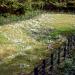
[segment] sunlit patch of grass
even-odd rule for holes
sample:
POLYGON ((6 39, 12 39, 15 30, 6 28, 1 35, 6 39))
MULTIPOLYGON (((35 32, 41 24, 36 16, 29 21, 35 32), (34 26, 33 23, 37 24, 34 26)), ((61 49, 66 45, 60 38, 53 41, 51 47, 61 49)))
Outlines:
POLYGON ((8 56, 9 55, 11 55, 14 51, 15 47, 12 47, 14 46, 10 44, 10 42, 6 36, 5 38, 5 35, 1 33, 0 34, 0 59, 1 59, 8 56))
POLYGON ((7 43, 8 41, 8 40, 1 32, 0 35, 0 44, 3 43, 7 43))
POLYGON ((0 59, 2 60, 7 57, 11 55, 15 52, 16 52, 16 48, 15 45, 9 44, 0 44, 0 59))

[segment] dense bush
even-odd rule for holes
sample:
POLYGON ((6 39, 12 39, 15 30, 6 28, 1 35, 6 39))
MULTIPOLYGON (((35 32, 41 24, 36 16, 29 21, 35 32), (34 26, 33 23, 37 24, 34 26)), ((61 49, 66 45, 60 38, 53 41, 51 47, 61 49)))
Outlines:
MULTIPOLYGON (((28 11, 35 9, 40 9, 51 10, 55 10, 58 8, 56 7, 59 3, 56 2, 59 2, 59 0, 0 0, 0 13, 8 13, 19 14, 23 14, 26 12, 24 11, 30 10, 28 11), (56 3, 57 5, 54 4, 56 3)), ((62 3, 63 0, 61 0, 62 3)), ((60 8, 61 8, 61 7, 60 6, 60 8)))
POLYGON ((8 1, 4 0, 7 2, 3 2, 5 1, 3 0, 2 3, 0 2, 1 3, 0 6, 0 13, 6 13, 19 14, 24 14, 25 12, 25 6, 23 4, 16 1, 10 0, 8 1))
POLYGON ((25 8, 23 4, 16 2, 11 2, 10 4, 10 2, 6 4, 9 8, 9 12, 13 14, 24 14, 25 12, 25 8))
POLYGON ((0 5, 0 13, 7 13, 9 9, 6 5, 0 5))
POLYGON ((54 4, 50 3, 46 3, 43 8, 43 9, 48 10, 56 10, 56 6, 54 4))
POLYGON ((0 0, 0 13, 7 13, 20 14, 24 14, 25 12, 25 10, 38 9, 43 9, 41 8, 48 9, 52 9, 52 6, 54 9, 54 6, 49 2, 51 1, 55 1, 53 0, 0 0), (36 2, 32 4, 31 2, 36 2), (43 2, 43 4, 41 3, 39 2, 43 2))

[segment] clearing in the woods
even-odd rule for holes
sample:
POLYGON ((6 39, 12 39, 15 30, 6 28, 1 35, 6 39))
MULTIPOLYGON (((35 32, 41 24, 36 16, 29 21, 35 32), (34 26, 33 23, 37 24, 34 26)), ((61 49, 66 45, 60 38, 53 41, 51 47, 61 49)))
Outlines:
MULTIPOLYGON (((54 41, 51 39, 51 35, 49 35, 53 33, 57 34, 59 30, 60 31, 67 31, 74 30, 75 28, 75 16, 74 14, 58 13, 52 13, 48 12, 48 13, 39 14, 39 15, 27 20, 18 21, 15 23, 7 24, 3 24, 5 25, 0 26, 0 75, 17 75, 18 72, 23 71, 27 73, 31 72, 33 69, 35 64, 39 62, 42 59, 47 56, 47 54, 51 51, 47 49, 47 45, 52 42, 54 41)), ((59 37, 58 35, 57 37, 59 37)))

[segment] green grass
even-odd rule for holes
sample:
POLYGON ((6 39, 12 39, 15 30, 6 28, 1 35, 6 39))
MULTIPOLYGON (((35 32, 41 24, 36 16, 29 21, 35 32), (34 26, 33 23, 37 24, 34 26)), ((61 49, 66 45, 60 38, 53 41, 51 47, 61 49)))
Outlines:
MULTIPOLYGON (((63 34, 66 33, 66 34, 70 32, 74 32, 75 30, 75 15, 73 14, 65 14, 53 13, 47 12, 49 13, 39 13, 39 15, 37 15, 31 18, 31 14, 30 12, 29 19, 25 19, 26 16, 20 16, 16 17, 13 19, 14 16, 11 16, 13 15, 6 17, 12 21, 7 23, 5 22, 3 22, 0 27, 0 33, 1 31, 0 38, 0 59, 2 64, 0 64, 0 75, 18 75, 16 74, 22 70, 27 73, 31 72, 33 69, 35 64, 36 64, 42 59, 46 57, 50 52, 47 48, 49 42, 50 43, 55 39, 59 38, 59 34, 63 34), (25 66, 21 68, 20 69, 20 64, 24 64, 25 66), (3 44, 1 43, 5 42, 5 44, 3 44), (9 40, 9 44, 8 42, 9 40)), ((3 21, 6 19, 4 18, 3 18, 4 20, 3 21)), ((36 14, 35 12, 34 16, 36 14)), ((27 16, 28 18, 28 13, 27 16)))
POLYGON ((3 43, 1 44, 6 43, 8 42, 8 40, 1 32, 0 35, 0 44, 3 43))
POLYGON ((0 25, 8 24, 12 23, 16 23, 16 22, 25 20, 30 19, 33 17, 37 16, 37 15, 41 14, 42 11, 36 10, 35 11, 31 10, 30 11, 26 11, 24 15, 19 15, 11 14, 5 13, 7 14, 0 14, 0 25))

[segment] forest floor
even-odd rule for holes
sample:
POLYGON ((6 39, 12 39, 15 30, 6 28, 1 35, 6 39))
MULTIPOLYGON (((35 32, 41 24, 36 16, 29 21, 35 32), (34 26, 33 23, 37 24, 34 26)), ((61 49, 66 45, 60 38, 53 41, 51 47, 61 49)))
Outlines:
MULTIPOLYGON (((50 12, 46 13, 40 14, 39 15, 27 20, 18 21, 15 23, 5 24, 1 26, 0 27, 0 75, 17 75, 18 72, 23 71, 27 73, 31 72, 31 71, 34 67, 35 64, 42 59, 47 56, 47 55, 50 51, 47 48, 47 46, 48 44, 53 42, 51 34, 54 33, 55 36, 56 34, 61 31, 63 31, 61 32, 66 31, 74 30, 75 28, 75 16, 74 14, 58 13, 48 13, 50 12)), ((56 36, 58 38, 61 36, 56 36)))

